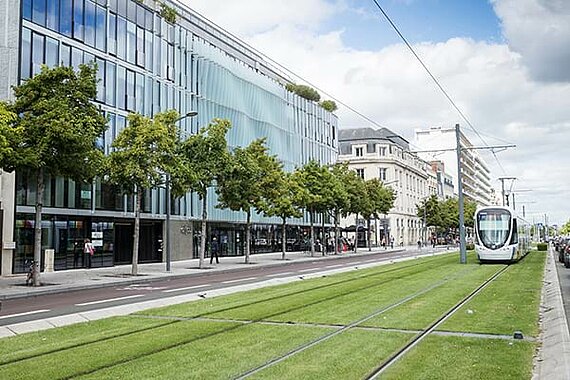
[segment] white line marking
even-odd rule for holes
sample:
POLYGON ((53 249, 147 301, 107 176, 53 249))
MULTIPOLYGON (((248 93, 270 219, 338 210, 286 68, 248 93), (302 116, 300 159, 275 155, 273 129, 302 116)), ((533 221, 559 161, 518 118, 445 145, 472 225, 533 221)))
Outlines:
POLYGON ((345 266, 341 264, 336 264, 338 265, 331 265, 324 267, 327 268, 333 268, 345 266))
POLYGON ((222 284, 226 284, 238 282, 251 280, 255 280, 258 278, 256 277, 251 277, 249 278, 245 278, 233 280, 226 281, 222 282, 222 284))
POLYGON ((280 273, 268 275, 264 276, 266 277, 272 277, 285 276, 294 274, 294 272, 282 272, 284 273, 280 273))
POLYGON ((84 306, 97 304, 110 302, 128 299, 143 297, 145 295, 133 295, 129 296, 115 298, 102 300, 89 302, 83 303, 75 304, 75 306, 84 306))
POLYGON ((211 286, 211 284, 202 284, 204 285, 199 285, 181 288, 178 288, 161 291, 164 293, 168 293, 180 291, 190 290, 204 287, 211 286))
POLYGON ((0 316, 0 319, 4 319, 9 318, 22 316, 40 313, 47 312, 51 310, 49 309, 41 309, 43 310, 38 310, 27 312, 20 313, 2 316, 0 316))

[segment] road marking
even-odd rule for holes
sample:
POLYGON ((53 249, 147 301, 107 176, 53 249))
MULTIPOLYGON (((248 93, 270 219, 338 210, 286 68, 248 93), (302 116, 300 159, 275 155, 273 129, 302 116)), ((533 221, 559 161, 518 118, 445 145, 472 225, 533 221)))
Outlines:
POLYGON ((336 265, 331 265, 324 267, 327 268, 333 268, 345 266, 342 264, 338 264, 336 265))
POLYGON ((35 314, 39 313, 48 312, 51 310, 49 309, 41 309, 43 310, 38 310, 27 312, 20 313, 2 316, 0 316, 0 319, 4 319, 9 318, 22 316, 35 314))
POLYGON ((211 286, 211 284, 205 284, 201 285, 197 285, 188 287, 171 289, 162 291, 164 293, 168 293, 180 291, 190 290, 204 287, 211 286))
POLYGON ((145 295, 133 295, 129 296, 115 298, 102 300, 89 302, 83 303, 75 304, 75 306, 83 306, 92 305, 116 301, 129 299, 142 297, 145 295))
POLYGON ((258 278, 256 277, 249 277, 251 278, 247 278, 232 280, 222 282, 222 284, 226 284, 238 282, 251 280, 255 280, 258 278))
POLYGON ((307 269, 301 270, 298 272, 306 272, 318 270, 320 268, 311 268, 307 269))
POLYGON ((265 276, 267 277, 276 277, 280 276, 291 275, 295 273, 293 272, 282 272, 284 273, 279 273, 268 275, 265 276))

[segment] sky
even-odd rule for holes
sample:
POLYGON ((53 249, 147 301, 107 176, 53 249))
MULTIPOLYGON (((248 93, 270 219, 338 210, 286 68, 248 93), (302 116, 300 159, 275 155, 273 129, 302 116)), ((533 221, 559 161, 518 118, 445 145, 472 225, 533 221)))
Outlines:
MULTIPOLYGON (((516 148, 495 153, 479 151, 491 169, 492 185, 500 191, 499 177, 517 177, 513 185, 506 181, 507 190, 514 190, 519 213, 524 203, 528 220, 543 220, 546 213, 549 224, 563 224, 570 219, 570 42, 570 0, 377 0, 424 62, 472 124, 477 134, 461 118, 381 14, 374 0, 181 0, 193 9, 298 75, 297 83, 308 82, 319 90, 324 98, 337 99, 414 143, 414 130, 436 126, 451 127, 458 123, 475 146, 515 144, 516 148)), ((341 104, 337 113, 341 128, 372 126, 368 122, 341 104)))

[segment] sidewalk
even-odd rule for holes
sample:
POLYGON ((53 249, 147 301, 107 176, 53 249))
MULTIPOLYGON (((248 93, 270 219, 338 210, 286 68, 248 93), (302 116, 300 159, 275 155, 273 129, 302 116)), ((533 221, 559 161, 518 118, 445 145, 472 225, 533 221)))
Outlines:
MULTIPOLYGON (((44 294, 52 294, 76 290, 100 288, 110 286, 152 282, 172 278, 177 278, 189 276, 203 276, 221 272, 247 270, 253 267, 261 267, 288 265, 294 262, 319 260, 324 259, 338 259, 348 256, 358 256, 381 252, 390 253, 403 251, 413 247, 396 247, 392 249, 385 249, 378 247, 374 247, 371 252, 364 248, 359 248, 356 253, 352 252, 344 252, 337 255, 331 254, 324 256, 318 251, 313 258, 307 252, 287 252, 285 261, 281 259, 281 252, 256 254, 250 256, 250 264, 245 264, 243 256, 221 257, 219 264, 209 264, 209 258, 204 260, 204 269, 198 269, 199 259, 193 259, 171 262, 171 272, 166 272, 166 263, 138 264, 138 276, 131 276, 131 265, 119 265, 111 267, 84 269, 65 270, 48 273, 41 272, 41 281, 43 285, 39 287, 25 287, 26 274, 0 277, 0 300, 29 297, 44 294)), ((431 252, 424 247, 425 253, 431 252)))

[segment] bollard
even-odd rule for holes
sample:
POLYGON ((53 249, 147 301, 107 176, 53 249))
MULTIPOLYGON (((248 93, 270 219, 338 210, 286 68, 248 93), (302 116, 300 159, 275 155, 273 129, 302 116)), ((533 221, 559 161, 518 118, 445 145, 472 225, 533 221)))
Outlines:
POLYGON ((46 249, 45 252, 45 258, 44 265, 45 263, 44 272, 54 272, 54 249, 46 249))

